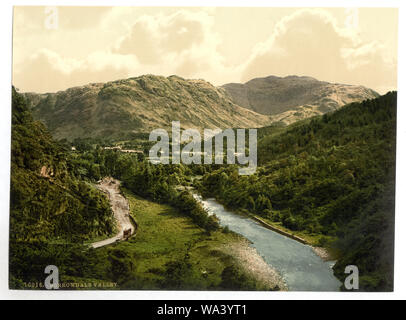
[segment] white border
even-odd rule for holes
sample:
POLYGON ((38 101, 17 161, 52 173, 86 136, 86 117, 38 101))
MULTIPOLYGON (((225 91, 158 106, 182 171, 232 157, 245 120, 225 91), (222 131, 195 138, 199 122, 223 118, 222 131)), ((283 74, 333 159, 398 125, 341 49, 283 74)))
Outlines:
POLYGON ((265 1, 253 0, 249 1, 205 0, 183 0, 167 1, 151 0, 145 1, 103 0, 93 1, 89 0, 53 1, 1 1, 0 19, 1 29, 1 57, 0 62, 2 71, 0 93, 1 104, 0 129, 0 259, 0 298, 5 299, 136 299, 141 300, 162 299, 166 300, 181 299, 226 299, 257 300, 305 299, 406 299, 406 259, 403 247, 406 243, 406 217, 404 213, 406 208, 405 185, 406 174, 402 164, 406 162, 405 146, 406 142, 406 131, 405 88, 406 83, 405 72, 406 65, 402 57, 406 57, 405 38, 406 11, 404 1, 376 1, 349 0, 331 1, 295 1, 289 0, 265 1), (313 292, 221 292, 151 291, 82 291, 78 292, 66 291, 22 291, 8 290, 8 256, 9 192, 10 140, 10 120, 12 43, 12 7, 18 5, 49 5, 58 6, 62 5, 93 6, 189 6, 270 7, 388 7, 399 8, 399 12, 398 75, 398 124, 397 157, 396 222, 395 247, 395 293, 335 293, 313 292))

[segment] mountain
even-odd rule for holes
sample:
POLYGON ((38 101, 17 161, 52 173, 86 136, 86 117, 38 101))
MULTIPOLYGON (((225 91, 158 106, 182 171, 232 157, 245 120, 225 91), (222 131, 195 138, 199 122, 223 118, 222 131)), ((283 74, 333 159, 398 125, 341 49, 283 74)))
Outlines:
POLYGON ((373 90, 360 86, 340 84, 334 84, 322 81, 309 77, 290 76, 284 77, 269 76, 264 78, 255 78, 243 84, 237 83, 231 83, 221 86, 228 94, 233 102, 243 107, 265 115, 271 115, 272 122, 281 122, 289 124, 299 120, 332 111, 336 110, 342 106, 349 103, 378 97, 380 95, 373 90))
POLYGON ((375 99, 351 103, 334 112, 310 119, 306 119, 287 126, 273 125, 258 129, 258 167, 255 174, 248 176, 239 176, 236 168, 225 166, 205 174, 201 180, 200 190, 206 197, 214 197, 227 207, 258 216, 269 223, 306 239, 314 245, 331 247, 337 251, 337 262, 334 266, 334 273, 342 282, 349 275, 344 272, 347 265, 355 265, 359 268, 360 282, 360 289, 367 291, 393 291, 393 267, 396 151, 396 122, 397 96, 396 92, 390 92, 375 99))
POLYGON ((223 89, 217 88, 204 80, 186 80, 177 76, 166 77, 150 75, 146 75, 138 77, 104 83, 95 83, 69 89, 55 93, 42 94, 26 93, 25 95, 33 112, 35 118, 44 122, 54 136, 59 139, 64 138, 71 140, 78 137, 99 137, 117 139, 124 139, 140 132, 149 132, 154 129, 161 128, 168 130, 171 126, 171 121, 179 120, 182 128, 205 128, 260 127, 270 123, 268 116, 259 114, 241 107, 231 101, 223 89))

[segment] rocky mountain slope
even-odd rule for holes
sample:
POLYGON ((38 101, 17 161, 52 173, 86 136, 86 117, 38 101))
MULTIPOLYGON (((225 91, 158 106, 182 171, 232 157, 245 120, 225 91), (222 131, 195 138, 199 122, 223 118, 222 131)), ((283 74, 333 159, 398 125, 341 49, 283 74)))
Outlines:
POLYGON ((237 83, 231 83, 223 85, 222 88, 226 90, 233 102, 248 109, 267 115, 271 115, 272 122, 281 122, 289 124, 302 119, 332 111, 333 111, 344 105, 349 103, 378 97, 380 95, 373 90, 360 86, 328 83, 309 77, 290 76, 284 77, 269 76, 264 78, 255 78, 243 84, 237 83))
POLYGON ((223 89, 215 87, 203 80, 186 80, 177 76, 166 77, 150 75, 103 83, 95 83, 69 89, 55 93, 37 95, 32 93, 25 94, 33 111, 34 117, 45 123, 55 138, 72 140, 77 137, 98 137, 118 139, 126 139, 135 133, 146 132, 159 128, 170 129, 172 120, 180 120, 182 128, 201 128, 261 127, 269 123, 269 116, 259 114, 233 103, 223 89))

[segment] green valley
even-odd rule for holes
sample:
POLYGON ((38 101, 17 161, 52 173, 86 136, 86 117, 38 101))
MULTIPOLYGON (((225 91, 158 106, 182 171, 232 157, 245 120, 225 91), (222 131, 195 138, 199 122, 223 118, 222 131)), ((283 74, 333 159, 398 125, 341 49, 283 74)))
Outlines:
POLYGON ((284 288, 283 281, 275 276, 272 270, 266 271, 276 278, 261 282, 240 257, 230 252, 230 247, 236 247, 252 256, 257 254, 250 250, 245 239, 220 227, 214 217, 210 217, 187 191, 176 191, 174 183, 178 183, 178 179, 184 179, 183 168, 179 167, 165 168, 152 165, 145 161, 139 162, 137 155, 122 154, 116 150, 104 150, 99 147, 88 151, 71 153, 63 146, 54 141, 42 124, 33 120, 24 98, 13 89, 13 129, 10 225, 10 289, 31 289, 45 278, 44 269, 46 265, 58 265, 61 284, 68 289, 81 288, 100 289, 104 283, 114 283, 116 289, 193 289, 278 290, 284 288), (139 227, 136 235, 127 241, 98 249, 90 249, 86 243, 111 236, 115 231, 115 225, 108 199, 93 185, 103 175, 112 175, 122 178, 127 189, 122 190, 129 200, 131 212, 139 227), (155 201, 136 196, 131 190, 155 201))
MULTIPOLYGON (((124 136, 79 132, 76 138, 61 133, 56 125, 50 130, 60 141, 53 140, 42 124, 33 120, 29 112, 45 112, 50 105, 44 106, 36 96, 34 108, 29 95, 13 93, 12 190, 10 256, 12 269, 10 286, 17 287, 43 274, 42 266, 47 263, 64 265, 60 281, 74 282, 87 281, 110 281, 118 284, 118 289, 180 289, 221 290, 225 289, 270 290, 286 289, 284 281, 258 254, 244 238, 232 232, 194 198, 191 189, 206 197, 213 197, 227 208, 242 216, 259 218, 277 228, 301 238, 314 246, 327 248, 337 261, 334 267, 334 275, 344 282, 346 265, 356 264, 360 271, 360 291, 387 291, 392 289, 396 126, 396 92, 391 92, 375 99, 350 103, 333 112, 296 122, 287 126, 279 122, 258 129, 258 167, 254 175, 238 176, 238 165, 154 165, 147 160, 150 144, 145 126, 137 134, 128 136, 123 124, 124 136), (111 236, 117 229, 106 198, 94 187, 97 181, 108 176, 122 181, 122 191, 130 203, 130 211, 139 226, 138 233, 127 241, 96 249, 88 249, 85 244, 111 236), (264 272, 252 272, 246 261, 257 261, 264 272)), ((41 113, 50 118, 44 123, 60 119, 49 113, 41 113)), ((76 105, 81 112, 87 108, 76 105)), ((234 128, 242 127, 232 122, 234 128)))
POLYGON ((273 314, 266 300, 298 297, 352 299, 400 296, 402 288, 399 251, 401 223, 402 207, 402 155, 401 91, 399 6, 373 8, 329 6, 323 7, 274 7, 265 3, 251 6, 96 6, 17 6, 5 11, 12 37, 8 37, 11 71, 3 118, 3 197, 5 270, 8 283, 7 298, 97 298, 136 298, 135 316, 143 318, 138 311, 147 311, 147 318, 182 318, 212 316, 262 318, 253 314, 273 314), (261 299, 263 310, 243 301, 220 304, 209 300, 218 299, 261 299), (171 302, 153 301, 167 297, 171 302))

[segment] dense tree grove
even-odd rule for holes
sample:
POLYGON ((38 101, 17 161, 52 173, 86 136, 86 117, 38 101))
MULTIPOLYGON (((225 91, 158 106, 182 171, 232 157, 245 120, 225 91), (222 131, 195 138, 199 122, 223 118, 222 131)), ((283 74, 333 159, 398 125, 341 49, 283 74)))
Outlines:
POLYGON ((91 185, 72 176, 69 170, 70 165, 66 160, 67 155, 59 145, 54 142, 49 134, 42 124, 33 120, 25 105, 24 99, 13 90, 13 96, 11 162, 11 229, 10 235, 12 240, 19 241, 43 240, 56 237, 72 240, 77 239, 85 239, 91 236, 108 234, 113 231, 113 217, 108 201, 104 195, 91 185))
POLYGON ((360 269, 362 289, 367 290, 388 290, 392 289, 394 201, 396 135, 396 93, 392 92, 376 99, 348 105, 333 113, 294 124, 285 128, 278 126, 259 129, 258 158, 260 165, 255 174, 250 176, 239 176, 236 167, 226 166, 206 174, 198 185, 204 195, 215 197, 229 208, 244 209, 251 213, 257 214, 270 221, 281 222, 283 226, 291 230, 323 235, 320 245, 326 245, 326 238, 339 240, 328 245, 338 247, 341 253, 340 258, 334 269, 340 280, 345 278, 344 269, 347 264, 356 264, 360 269))
POLYGON ((190 178, 193 174, 192 170, 186 166, 180 165, 155 165, 145 160, 140 160, 138 156, 124 153, 116 150, 104 150, 98 146, 93 149, 83 153, 75 154, 71 155, 72 171, 79 177, 83 179, 97 180, 105 176, 112 176, 121 180, 124 186, 136 194, 160 203, 167 203, 178 209, 186 215, 190 216, 196 224, 208 231, 212 231, 219 228, 218 224, 214 216, 208 216, 207 213, 188 191, 184 190, 183 186, 189 182, 190 178))
POLYGON ((62 147, 55 142, 45 128, 42 123, 33 120, 23 97, 16 92, 13 87, 12 104, 12 127, 10 203, 10 259, 11 281, 28 281, 35 276, 34 265, 46 257, 48 251, 58 251, 56 244, 52 249, 49 243, 79 243, 92 237, 112 234, 114 230, 114 221, 108 200, 101 192, 91 185, 71 175, 69 169, 70 165, 66 160, 67 156, 62 147))

